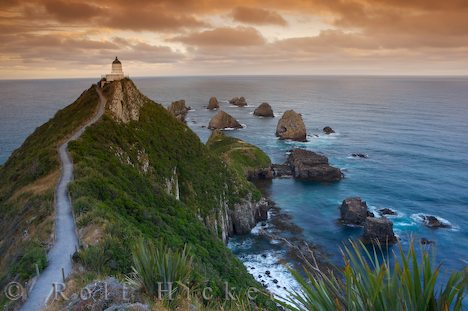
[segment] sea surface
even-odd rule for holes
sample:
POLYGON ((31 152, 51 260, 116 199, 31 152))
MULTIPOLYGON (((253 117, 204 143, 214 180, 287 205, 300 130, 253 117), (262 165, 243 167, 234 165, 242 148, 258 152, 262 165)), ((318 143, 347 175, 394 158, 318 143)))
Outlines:
MULTIPOLYGON (((282 211, 290 215, 295 223, 302 228, 304 237, 325 251, 333 263, 340 264, 341 260, 339 249, 346 241, 360 237, 363 229, 344 226, 337 223, 340 202, 348 196, 361 196, 372 210, 387 208, 395 210, 399 215, 390 217, 404 248, 412 237, 418 240, 423 237, 435 242, 437 263, 441 263, 445 272, 462 269, 468 265, 468 77, 353 77, 311 76, 272 76, 248 77, 166 77, 133 79, 143 93, 158 102, 168 106, 173 100, 184 99, 192 109, 188 116, 188 124, 205 142, 211 132, 204 127, 215 113, 205 109, 211 96, 216 96, 220 102, 221 108, 238 119, 244 128, 226 133, 259 146, 277 163, 284 163, 289 149, 299 147, 328 155, 331 164, 344 170, 345 178, 340 182, 329 184, 304 182, 287 179, 273 180, 266 190, 282 211), (302 143, 277 140, 275 136, 275 128, 281 114, 290 108, 302 114, 308 131, 308 142, 302 143), (430 229, 421 224, 420 214, 434 215, 451 224, 451 229, 430 229), (251 112, 262 102, 270 102, 277 118, 257 118, 251 112), (236 96, 245 96, 249 107, 240 108, 229 105, 228 100, 236 96), (331 126, 337 133, 325 136, 321 130, 324 126, 331 126), (367 159, 351 157, 354 152, 368 155, 367 159)), ((56 111, 68 105, 96 80, 90 79, 62 80, 0 81, 0 164, 4 163, 14 149, 18 148, 33 130, 53 116, 56 111)), ((259 227, 249 235, 232 239, 229 246, 241 258, 257 279, 268 269, 280 285, 269 282, 270 289, 293 284, 284 267, 277 263, 284 251, 272 240, 268 246, 258 235, 259 227)))

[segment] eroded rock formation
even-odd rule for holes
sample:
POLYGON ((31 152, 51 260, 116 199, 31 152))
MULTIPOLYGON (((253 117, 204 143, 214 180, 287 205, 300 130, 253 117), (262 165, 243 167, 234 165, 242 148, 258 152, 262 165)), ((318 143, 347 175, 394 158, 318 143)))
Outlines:
POLYGON ((306 128, 301 115, 297 113, 293 110, 287 110, 283 115, 279 121, 277 127, 276 132, 276 136, 280 137, 280 139, 289 139, 297 141, 306 141, 307 132, 306 134, 306 128))

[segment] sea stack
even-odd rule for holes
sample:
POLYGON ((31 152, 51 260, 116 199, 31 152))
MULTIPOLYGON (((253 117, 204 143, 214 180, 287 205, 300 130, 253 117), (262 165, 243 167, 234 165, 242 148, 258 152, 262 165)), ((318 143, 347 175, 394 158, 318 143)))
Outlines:
POLYGON ((247 105, 247 103, 244 97, 235 97, 228 102, 232 105, 234 105, 240 107, 248 106, 247 105))
POLYGON ((328 135, 331 134, 335 133, 335 132, 331 127, 327 126, 323 128, 323 132, 328 135))
POLYGON ((220 129, 233 128, 235 129, 242 128, 242 125, 233 117, 227 113, 223 111, 219 111, 210 121, 208 127, 210 129, 220 129))
POLYGON ((255 109, 253 114, 256 116, 267 117, 274 117, 273 111, 271 106, 267 103, 265 102, 261 104, 255 109))
POLYGON ((207 109, 212 110, 217 109, 219 108, 219 104, 217 98, 215 97, 211 97, 209 100, 209 105, 208 103, 207 109))
POLYGON ((351 197, 344 200, 343 201, 340 207, 340 215, 341 213, 340 221, 345 224, 356 225, 360 226, 364 225, 366 219, 370 214, 368 211, 368 207, 365 201, 364 201, 359 197, 351 197))
POLYGON ((388 218, 384 217, 377 218, 373 217, 367 217, 364 224, 364 231, 362 239, 366 243, 379 243, 383 245, 395 243, 397 239, 393 231, 393 224, 388 218))
POLYGON ((333 182, 341 180, 343 176, 341 170, 329 165, 328 157, 308 150, 298 149, 293 149, 290 153, 287 159, 286 164, 290 167, 294 178, 298 179, 322 182, 333 182))
POLYGON ((173 103, 168 107, 168 110, 174 117, 180 121, 185 123, 187 114, 190 109, 190 108, 185 106, 185 100, 178 100, 178 101, 171 102, 173 103))
POLYGON ((292 140, 305 142, 307 133, 306 134, 306 129, 301 115, 297 113, 293 110, 289 110, 283 113, 283 117, 279 120, 276 131, 276 136, 280 137, 280 139, 288 139, 292 140))

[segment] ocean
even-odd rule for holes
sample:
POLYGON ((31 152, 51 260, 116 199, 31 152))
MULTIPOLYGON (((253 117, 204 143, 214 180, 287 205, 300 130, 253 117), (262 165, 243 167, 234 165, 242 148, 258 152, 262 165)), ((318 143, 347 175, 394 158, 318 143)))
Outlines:
MULTIPOLYGON (((274 163, 284 163, 289 149, 299 147, 322 153, 328 157, 331 164, 344 170, 345 177, 342 181, 330 184, 305 182, 288 179, 276 179, 266 186, 266 190, 282 212, 290 215, 293 222, 302 228, 304 237, 327 253, 331 262, 338 264, 342 261, 339 249, 346 241, 360 237, 363 229, 344 226, 337 223, 341 201, 349 196, 361 196, 372 210, 387 208, 397 211, 398 215, 390 217, 394 224, 394 229, 405 249, 412 237, 418 240, 423 237, 435 242, 436 260, 448 272, 466 267, 468 260, 468 77, 375 77, 295 76, 237 76, 233 77, 177 77, 133 78, 134 82, 143 93, 152 99, 167 106, 174 100, 184 99, 192 109, 187 118, 189 125, 204 142, 211 133, 205 127, 214 113, 205 109, 211 96, 216 96, 220 102, 221 108, 238 119, 244 128, 226 133, 259 146, 271 157, 274 163), (290 108, 302 114, 308 131, 308 142, 303 143, 278 140, 275 136, 276 125, 282 113, 290 108), (429 229, 422 224, 420 218, 422 214, 434 215, 450 223, 452 228, 429 229), (254 117, 252 111, 262 102, 270 103, 276 115, 274 119, 254 117), (243 108, 229 106, 228 100, 236 96, 244 96, 249 105, 243 108), (325 136, 320 129, 330 125, 337 133, 325 136), (368 159, 351 157, 354 152, 368 154, 368 159)), ((64 80, 0 81, 0 164, 4 163, 10 155, 34 129, 52 117, 57 110, 68 105, 96 80, 90 79, 64 80)), ((257 227, 251 234, 232 239, 229 245, 260 281, 267 269, 276 276, 279 285, 270 282, 269 286, 281 289, 292 282, 284 267, 277 263, 284 250, 273 240, 268 246, 258 235, 259 231, 257 227)))

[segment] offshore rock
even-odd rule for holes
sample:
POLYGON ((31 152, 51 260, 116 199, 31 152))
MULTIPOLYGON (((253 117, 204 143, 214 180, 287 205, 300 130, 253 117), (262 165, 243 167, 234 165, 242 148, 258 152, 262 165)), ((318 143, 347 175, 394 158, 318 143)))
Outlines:
POLYGON ((311 181, 332 182, 342 180, 343 175, 340 169, 334 167, 329 165, 328 159, 326 156, 318 154, 308 150, 296 149, 291 151, 286 163, 292 170, 293 176, 298 179, 311 180, 311 181))
POLYGON ((256 116, 267 117, 274 117, 273 111, 271 106, 267 103, 266 102, 261 104, 255 109, 253 114, 256 116))
POLYGON ((422 215, 421 217, 423 221, 423 222, 427 227, 434 228, 450 228, 451 226, 451 225, 440 220, 436 217, 431 215, 422 215))
POLYGON ((174 117, 180 121, 185 123, 187 114, 190 109, 190 107, 185 106, 185 100, 178 100, 178 101, 171 102, 173 103, 168 107, 168 110, 174 117))
POLYGON ((233 117, 227 113, 223 111, 219 111, 210 121, 208 127, 210 129, 220 129, 233 128, 235 129, 242 128, 242 125, 233 117))
POLYGON ((359 197, 351 197, 344 200, 343 201, 340 208, 340 221, 345 224, 357 225, 362 226, 365 222, 368 215, 368 208, 366 202, 359 197))
POLYGON ((215 97, 211 97, 209 100, 209 105, 208 103, 207 109, 212 110, 217 109, 219 108, 219 104, 217 98, 215 97))
POLYGON ((367 217, 364 224, 364 232, 362 238, 365 243, 379 243, 384 245, 388 243, 389 244, 396 243, 397 239, 393 231, 393 223, 389 219, 385 217, 377 218, 371 217, 367 217))
POLYGON ((234 105, 240 107, 248 106, 247 105, 247 103, 244 97, 235 97, 228 102, 232 105, 234 105))
POLYGON ((328 135, 334 133, 336 132, 331 128, 332 127, 327 126, 323 128, 323 132, 328 135))
POLYGON ((305 125, 301 115, 297 113, 293 110, 287 110, 283 115, 279 121, 277 125, 276 134, 277 137, 280 137, 280 139, 289 139, 297 141, 306 141, 306 134, 307 136, 305 125))

